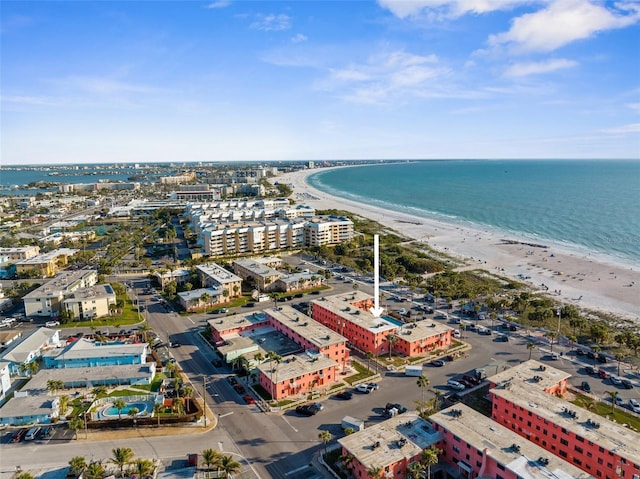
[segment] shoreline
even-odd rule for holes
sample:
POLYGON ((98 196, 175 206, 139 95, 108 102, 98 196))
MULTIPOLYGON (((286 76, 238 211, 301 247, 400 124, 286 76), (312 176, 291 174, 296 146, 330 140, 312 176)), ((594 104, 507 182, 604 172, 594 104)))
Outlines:
POLYGON ((535 292, 543 292, 563 303, 572 304, 581 309, 613 314, 627 320, 640 321, 640 305, 636 299, 640 292, 640 267, 600 256, 586 251, 576 251, 544 241, 520 238, 516 235, 487 228, 467 226, 413 215, 331 195, 315 188, 307 182, 307 177, 324 169, 311 169, 284 174, 279 178, 293 187, 293 199, 319 209, 340 209, 349 211, 375 221, 431 248, 468 264, 464 269, 483 269, 495 274, 528 284, 535 292))

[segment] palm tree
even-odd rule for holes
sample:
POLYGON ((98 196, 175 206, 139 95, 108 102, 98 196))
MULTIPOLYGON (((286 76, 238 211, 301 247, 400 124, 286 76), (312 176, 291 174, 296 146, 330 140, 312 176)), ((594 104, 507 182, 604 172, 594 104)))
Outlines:
POLYGON ((106 395, 107 391, 107 390, 106 386, 102 385, 98 386, 97 386, 92 389, 92 394, 97 398, 99 398, 106 395))
POLYGON ((617 375, 620 376, 620 372, 621 362, 625 359, 625 355, 621 353, 619 353, 615 355, 615 358, 617 362, 617 375))
POLYGON ((616 402, 616 400, 619 394, 618 391, 605 391, 605 395, 606 394, 610 397, 612 405, 612 410, 611 412, 613 413, 615 408, 616 402))
POLYGON ((81 456, 75 456, 69 461, 70 471, 73 475, 78 476, 83 473, 87 466, 85 457, 81 456))
POLYGON ((155 403, 153 409, 153 413, 156 415, 157 419, 157 424, 159 428, 160 426, 160 415, 163 411, 164 413, 164 408, 163 404, 159 403, 155 403))
POLYGON ((66 416, 66 413, 70 399, 71 398, 67 395, 63 395, 59 397, 59 404, 58 408, 60 417, 61 416, 66 416))
POLYGON ((355 458, 356 457, 352 454, 349 453, 345 455, 341 455, 339 458, 340 463, 341 462, 343 468, 348 471, 350 470, 352 465, 355 458))
POLYGON ((83 420, 78 417, 73 417, 67 424, 67 428, 72 431, 74 432, 75 437, 76 441, 78 437, 77 432, 79 430, 83 427, 83 420))
POLYGON ((552 331, 547 334, 550 340, 550 352, 553 353, 553 347, 554 341, 557 337, 558 339, 558 333, 554 331, 552 331))
POLYGON ((213 465, 217 466, 220 464, 222 456, 217 450, 211 449, 206 449, 201 452, 205 464, 209 469, 213 465))
POLYGON ((371 369, 370 365, 371 361, 374 357, 374 355, 371 351, 367 351, 366 354, 367 364, 367 368, 370 373, 371 369))
POLYGON ((193 396, 194 392, 193 388, 190 386, 185 386, 183 390, 183 397, 187 399, 187 411, 189 411, 190 410, 191 400, 193 396))
MULTIPOLYGON (((280 355, 273 351, 268 351, 266 356, 269 361, 271 381, 271 390, 272 388, 271 394, 272 400, 275 400, 275 384, 273 378, 274 369, 271 364, 275 361, 277 365, 281 362, 282 358, 280 355)), ((276 379, 277 377, 277 369, 276 372, 276 379)))
POLYGON ((148 459, 144 459, 138 458, 132 464, 133 466, 132 473, 141 478, 147 478, 152 477, 155 469, 155 465, 153 461, 148 459))
POLYGON ((241 468, 241 464, 233 459, 231 455, 227 456, 222 456, 220 463, 220 469, 225 473, 225 477, 228 478, 232 474, 238 473, 241 468))
POLYGON ((209 293, 205 292, 200 296, 199 301, 202 301, 204 304, 204 308, 206 311, 206 309, 209 304, 211 300, 211 296, 209 293))
POLYGON ((388 343, 389 349, 389 360, 391 360, 392 351, 393 347, 399 340, 397 336, 393 334, 388 334, 386 339, 388 343))
POLYGON ((88 479, 104 479, 105 475, 106 475, 106 471, 101 461, 91 461, 85 470, 84 477, 88 479))
POLYGON ((536 346, 533 342, 529 342, 526 347, 529 351, 529 358, 527 359, 531 360, 532 353, 536 346))
POLYGON ((433 408, 433 409, 436 413, 439 409, 440 403, 440 399, 443 395, 443 392, 439 390, 435 389, 431 391, 434 393, 433 408))
POLYGON ((131 462, 134 457, 134 454, 131 448, 116 448, 111 451, 113 455, 111 460, 114 464, 120 468, 120 476, 124 478, 124 467, 131 462))
POLYGON ((423 473, 426 469, 425 465, 419 462, 413 462, 408 465, 407 470, 407 479, 420 479, 423 473))
POLYGON ((121 418, 121 414, 122 410, 127 406, 126 402, 121 398, 119 398, 114 401, 114 406, 117 410, 118 411, 118 415, 119 421, 121 418))
POLYGON ((421 390, 421 402, 425 403, 424 402, 424 393, 427 386, 429 386, 430 382, 428 378, 424 375, 420 375, 417 380, 416 384, 421 390))
POLYGON ((64 381, 55 379, 50 379, 48 380, 47 381, 47 389, 51 394, 55 394, 56 392, 64 387, 64 381))
POLYGON ((332 435, 329 431, 325 430, 324 430, 320 432, 318 436, 321 441, 324 445, 324 453, 326 457, 327 451, 327 447, 328 443, 332 440, 333 436, 332 435))
POLYGON ((371 478, 375 479, 379 479, 383 471, 382 467, 376 466, 371 466, 367 471, 368 476, 371 478))
POLYGON ((428 479, 432 478, 431 477, 431 466, 437 463, 439 459, 438 455, 443 452, 439 449, 432 445, 428 448, 423 451, 421 462, 426 465, 427 469, 427 475, 428 479))

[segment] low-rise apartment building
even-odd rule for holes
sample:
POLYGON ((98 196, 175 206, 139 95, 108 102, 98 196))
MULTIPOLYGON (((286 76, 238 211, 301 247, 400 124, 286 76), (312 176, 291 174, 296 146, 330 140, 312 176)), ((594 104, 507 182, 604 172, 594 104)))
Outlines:
POLYGON ((42 353, 44 367, 48 369, 88 367, 97 367, 136 364, 145 364, 149 353, 149 346, 145 343, 124 344, 109 342, 100 342, 81 338, 67 344, 62 348, 50 349, 42 353))
POLYGON ((191 290, 177 293, 178 299, 180 304, 185 311, 190 312, 201 310, 213 305, 220 304, 227 300, 222 288, 198 288, 200 289, 191 290))
POLYGON ((393 352, 409 357, 421 356, 439 349, 447 349, 451 344, 453 329, 443 323, 422 321, 411 323, 402 323, 392 318, 383 316, 377 317, 370 312, 374 302, 372 297, 360 291, 356 291, 327 297, 311 301, 312 317, 324 325, 346 337, 352 345, 363 351, 377 355, 388 353, 391 346, 393 352), (396 339, 392 346, 389 340, 390 335, 396 339))
POLYGON ((208 263, 196 267, 201 279, 201 282, 204 287, 219 288, 223 290, 222 294, 226 297, 225 301, 228 301, 242 294, 241 285, 242 287, 242 280, 240 277, 215 263, 208 263))
POLYGON ((281 272, 268 265, 259 258, 245 258, 236 260, 233 263, 234 273, 248 283, 255 289, 261 292, 266 292, 275 291, 275 282, 282 276, 281 272))
POLYGON ((96 270, 91 270, 84 269, 73 271, 63 271, 54 278, 23 297, 25 309, 25 315, 29 317, 39 316, 50 317, 54 317, 60 314, 62 307, 62 302, 64 298, 78 289, 92 286, 96 284, 98 276, 96 270))
MULTIPOLYGON (((627 427, 578 407, 541 387, 545 379, 526 379, 515 374, 511 377, 505 377, 501 372, 502 379, 489 378, 496 386, 489 390, 492 403, 492 420, 528 440, 523 442, 530 442, 548 451, 547 456, 555 455, 593 476, 604 479, 613 479, 621 477, 632 478, 640 477, 640 435, 627 427)), ((519 370, 530 368, 533 372, 537 369, 533 360, 520 365, 519 370)), ((547 367, 545 372, 553 373, 561 378, 567 374, 555 368, 547 367)))
POLYGON ((20 247, 0 248, 0 256, 7 256, 10 261, 17 261, 31 258, 38 255, 40 251, 39 246, 24 246, 20 247))
POLYGON ((68 257, 76 254, 78 250, 67 248, 61 248, 43 254, 39 254, 16 262, 17 275, 25 275, 32 271, 36 271, 39 276, 46 277, 54 276, 58 271, 66 266, 68 261, 68 257))
POLYGON ((116 305, 116 295, 110 284, 101 284, 79 289, 72 292, 62 301, 62 309, 71 313, 74 319, 79 320, 95 319, 107 316, 111 313, 110 305, 116 305))
POLYGON ((595 476, 584 472, 574 465, 557 457, 534 443, 523 440, 518 434, 463 404, 459 403, 428 417, 435 429, 443 436, 436 446, 443 451, 439 457, 441 462, 446 462, 453 477, 487 479, 528 479, 545 478, 568 479, 590 479, 595 476))
POLYGON ((414 411, 409 411, 354 433, 338 439, 338 444, 342 447, 341 456, 352 458, 347 468, 351 471, 352 477, 361 478, 370 478, 369 470, 379 469, 383 472, 379 477, 394 479, 404 479, 408 477, 407 471, 411 463, 419 462, 425 449, 441 441, 443 435, 433 428, 430 423, 419 417, 414 411))
POLYGON ((59 334, 59 330, 56 330, 42 327, 34 330, 24 336, 23 341, 11 343, 6 350, 1 353, 0 358, 0 362, 7 363, 10 375, 27 375, 27 371, 23 368, 40 357, 47 351, 54 350, 62 345, 59 334))

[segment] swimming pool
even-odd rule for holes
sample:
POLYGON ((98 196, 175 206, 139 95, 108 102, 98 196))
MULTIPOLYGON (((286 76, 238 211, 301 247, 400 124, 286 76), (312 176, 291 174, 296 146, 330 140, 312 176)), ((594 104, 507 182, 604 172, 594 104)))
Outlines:
POLYGON ((392 317, 388 316, 382 316, 381 319, 383 319, 397 326, 398 326, 402 327, 404 324, 403 322, 392 317))
POLYGON ((134 401, 136 402, 127 403, 126 406, 119 411, 113 404, 107 406, 101 410, 101 416, 105 418, 112 418, 120 416, 128 416, 130 411, 135 408, 139 411, 135 416, 140 416, 150 414, 154 406, 151 403, 142 401, 134 401))

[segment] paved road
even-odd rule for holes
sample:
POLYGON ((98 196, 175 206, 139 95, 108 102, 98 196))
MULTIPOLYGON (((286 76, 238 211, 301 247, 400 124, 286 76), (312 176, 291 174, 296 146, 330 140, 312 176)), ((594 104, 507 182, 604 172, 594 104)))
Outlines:
MULTIPOLYGON (((206 378, 206 402, 218 417, 219 425, 211 432, 189 435, 127 439, 127 444, 140 457, 162 458, 165 463, 185 458, 187 453, 198 452, 209 447, 233 454, 244 464, 242 478, 285 478, 292 471, 298 471, 309 479, 314 475, 306 468, 321 446, 318 435, 321 430, 328 430, 336 438, 343 436, 339 426, 341 418, 346 415, 360 417, 371 425, 383 419, 380 415, 386 402, 399 402, 411 409, 422 395, 415 378, 384 370, 380 389, 370 394, 355 394, 351 401, 329 398, 322 400, 325 409, 314 417, 302 417, 291 411, 281 414, 263 413, 254 405, 246 405, 225 379, 231 373, 227 367, 216 369, 210 364, 214 354, 197 333, 204 326, 207 315, 181 316, 166 310, 159 304, 156 297, 141 294, 147 280, 141 279, 134 282, 141 300, 146 304, 146 315, 150 325, 164 341, 179 341, 182 346, 170 350, 198 392, 202 394, 203 378, 206 378)), ((471 354, 443 367, 424 366, 423 372, 431 381, 430 389, 447 390, 444 385, 449 378, 483 366, 490 375, 528 359, 527 342, 539 339, 514 336, 506 343, 496 341, 494 336, 482 336, 472 332, 465 332, 465 338, 472 346, 471 354)), ((123 445, 121 441, 90 441, 51 441, 45 445, 33 443, 3 444, 1 473, 7 474, 27 458, 35 465, 65 465, 72 456, 80 454, 88 458, 109 458, 112 449, 123 445)), ((576 386, 586 378, 582 364, 569 360, 569 354, 556 361, 546 360, 548 347, 541 343, 531 356, 576 375, 569 381, 576 386)), ((594 396, 601 397, 614 386, 605 381, 589 377, 594 396)), ((332 280, 333 292, 352 290, 352 284, 332 280)), ((619 391, 626 400, 632 397, 640 398, 640 389, 619 391)), ((359 284, 362 290, 370 292, 371 287, 367 282, 359 284)), ((615 372, 615 362, 605 366, 609 372, 615 372)), ((553 350, 567 353, 566 349, 556 345, 553 350)), ((433 398, 433 393, 426 392, 425 399, 433 398)), ((318 296, 305 296, 302 302, 318 296)))

